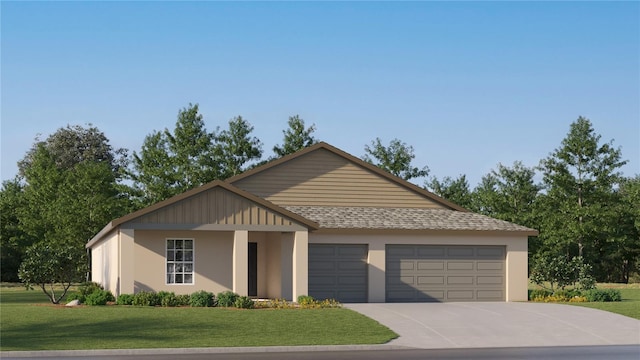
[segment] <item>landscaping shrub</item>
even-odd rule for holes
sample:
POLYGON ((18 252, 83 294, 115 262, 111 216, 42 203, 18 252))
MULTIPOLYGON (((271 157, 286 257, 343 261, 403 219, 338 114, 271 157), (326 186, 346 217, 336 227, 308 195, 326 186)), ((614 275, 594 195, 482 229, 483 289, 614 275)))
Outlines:
POLYGON ((160 305, 160 299, 158 295, 154 292, 144 291, 140 291, 134 295, 133 301, 133 305, 140 306, 155 306, 160 305))
POLYGON ((293 303, 284 299, 270 299, 270 300, 254 302, 254 307, 262 308, 285 309, 291 309, 296 308, 296 305, 293 303))
POLYGON ((226 292, 222 292, 217 295, 217 302, 218 306, 223 307, 231 307, 235 306, 235 302, 239 295, 231 291, 224 291, 226 292))
POLYGON ((105 305, 111 301, 116 301, 113 295, 110 291, 98 289, 86 296, 84 304, 92 306, 101 305, 105 305))
POLYGON ((117 305, 133 305, 134 295, 130 294, 122 294, 118 296, 116 302, 117 305))
POLYGON ((299 304, 302 306, 309 305, 313 304, 316 300, 311 296, 305 295, 299 295, 297 299, 298 304, 299 304))
POLYGON ((186 294, 182 294, 180 295, 176 295, 176 306, 189 306, 190 304, 190 295, 186 294))
POLYGON ((91 294, 98 290, 104 290, 104 288, 99 283, 93 282, 82 282, 78 287, 78 291, 82 296, 86 297, 91 294))
POLYGON ((586 291, 585 296, 589 302, 606 302, 621 301, 622 299, 621 292, 617 289, 593 289, 586 291))
POLYGON ((250 309, 254 308, 254 303, 252 299, 248 297, 244 296, 241 296, 237 297, 234 303, 234 304, 236 308, 245 309, 250 309))
POLYGON ((195 307, 210 307, 214 306, 215 297, 213 293, 205 291, 206 290, 202 290, 197 292, 192 293, 190 297, 190 306, 195 307))
POLYGON ((173 307, 178 306, 178 301, 176 295, 172 292, 161 291, 157 293, 160 300, 160 305, 164 307, 173 307))
POLYGON ((529 295, 529 299, 533 301, 541 301, 538 299, 543 299, 552 295, 553 294, 551 291, 544 289, 536 289, 531 291, 529 295))
POLYGON ((75 300, 79 300, 81 304, 85 302, 85 296, 78 292, 73 292, 75 293, 72 293, 67 296, 66 297, 67 302, 69 302, 75 300))

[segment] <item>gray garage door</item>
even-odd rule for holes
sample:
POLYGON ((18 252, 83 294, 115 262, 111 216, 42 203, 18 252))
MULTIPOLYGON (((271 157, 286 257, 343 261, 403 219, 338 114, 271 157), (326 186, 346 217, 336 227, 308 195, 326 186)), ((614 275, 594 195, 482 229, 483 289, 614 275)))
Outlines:
POLYGON ((462 301, 505 301, 505 247, 499 246, 444 246, 422 245, 386 245, 386 302, 439 302, 462 301))
POLYGON ((367 268, 367 245, 309 244, 308 283, 309 295, 317 299, 335 299, 343 303, 352 302, 367 302, 368 283, 367 268))

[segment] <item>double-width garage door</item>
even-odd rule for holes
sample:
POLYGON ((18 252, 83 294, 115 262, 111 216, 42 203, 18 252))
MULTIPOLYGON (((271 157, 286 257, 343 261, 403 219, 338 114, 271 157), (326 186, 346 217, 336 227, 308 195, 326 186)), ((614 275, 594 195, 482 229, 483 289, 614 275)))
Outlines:
POLYGON ((505 246, 446 246, 424 245, 386 245, 386 302, 430 302, 465 301, 505 301, 505 284, 505 246))
POLYGON ((368 296, 367 255, 368 249, 367 245, 353 244, 309 244, 308 253, 308 287, 309 295, 317 299, 335 299, 343 303, 352 302, 367 302, 368 296))

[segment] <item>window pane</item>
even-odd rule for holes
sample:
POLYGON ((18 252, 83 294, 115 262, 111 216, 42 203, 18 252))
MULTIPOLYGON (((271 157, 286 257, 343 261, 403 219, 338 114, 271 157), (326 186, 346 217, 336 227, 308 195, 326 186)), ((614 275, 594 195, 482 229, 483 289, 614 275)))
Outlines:
POLYGON ((181 274, 176 274, 175 277, 175 283, 183 283, 183 275, 181 274))
POLYGON ((173 261, 175 260, 174 255, 175 257, 175 252, 172 250, 168 251, 167 252, 167 260, 169 261, 173 261))
POLYGON ((182 273, 183 271, 183 264, 181 263, 177 263, 176 266, 176 270, 175 268, 176 273, 182 273))
POLYGON ((184 261, 193 261, 193 251, 189 251, 185 250, 184 253, 184 261))
POLYGON ((183 252, 178 250, 178 251, 175 252, 175 260, 178 261, 182 261, 183 259, 183 252))
POLYGON ((184 266, 184 270, 182 270, 186 273, 190 273, 193 272, 193 264, 191 263, 185 263, 184 266))
POLYGON ((172 263, 168 264, 167 265, 167 274, 171 274, 175 272, 175 265, 172 263))
POLYGON ((175 248, 178 249, 182 249, 183 247, 183 240, 175 240, 175 248))
POLYGON ((193 241, 191 240, 184 240, 184 249, 193 249, 193 241))
POLYGON ((174 249, 174 240, 167 240, 167 249, 174 249))
POLYGON ((193 279, 191 274, 185 274, 184 277, 184 283, 188 283, 189 284, 193 283, 193 279))
POLYGON ((174 275, 172 274, 167 274, 167 283, 171 284, 175 282, 174 275))

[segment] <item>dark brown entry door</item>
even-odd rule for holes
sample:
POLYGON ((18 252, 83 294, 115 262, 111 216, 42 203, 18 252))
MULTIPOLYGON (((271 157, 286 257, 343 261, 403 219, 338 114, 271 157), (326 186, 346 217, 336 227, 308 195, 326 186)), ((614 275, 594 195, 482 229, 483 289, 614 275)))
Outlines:
POLYGON ((257 296, 257 243, 253 242, 249 242, 248 245, 248 296, 257 296))

